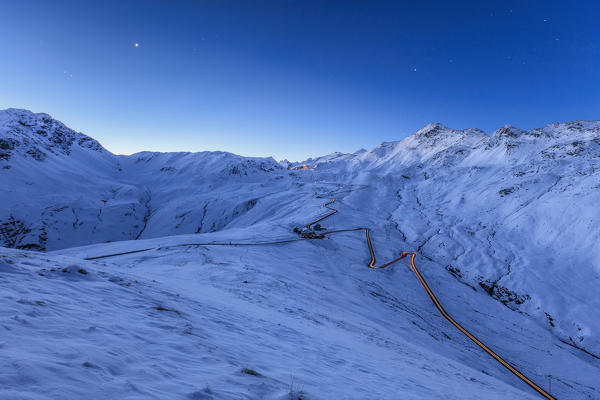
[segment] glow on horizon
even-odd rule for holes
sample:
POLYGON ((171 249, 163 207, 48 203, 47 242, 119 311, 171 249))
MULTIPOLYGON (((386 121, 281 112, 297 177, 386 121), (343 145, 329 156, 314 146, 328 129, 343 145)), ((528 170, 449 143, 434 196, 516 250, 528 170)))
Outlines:
MULTIPOLYGON (((308 159, 322 156, 336 152, 347 153, 353 153, 362 148, 370 149, 376 145, 368 146, 363 146, 344 151, 341 147, 323 147, 322 151, 311 149, 304 151, 294 151, 290 149, 285 153, 273 152, 275 153, 269 153, 267 148, 258 144, 253 145, 249 145, 220 142, 205 143, 201 146, 188 144, 183 140, 179 138, 167 146, 163 143, 151 139, 144 143, 142 148, 138 143, 133 143, 129 140, 118 139, 116 140, 111 136, 99 134, 94 136, 83 130, 83 133, 94 138, 100 142, 104 148, 113 153, 119 155, 129 155, 144 151, 155 152, 195 152, 216 151, 227 152, 247 157, 272 157, 278 161, 287 160, 291 162, 300 162, 308 159), (296 154, 295 157, 286 156, 286 154, 296 154)), ((121 133, 117 135, 122 138, 130 135, 121 133)), ((211 134, 201 136, 207 137, 216 136, 211 134)), ((172 133, 166 136, 173 137, 172 133)))

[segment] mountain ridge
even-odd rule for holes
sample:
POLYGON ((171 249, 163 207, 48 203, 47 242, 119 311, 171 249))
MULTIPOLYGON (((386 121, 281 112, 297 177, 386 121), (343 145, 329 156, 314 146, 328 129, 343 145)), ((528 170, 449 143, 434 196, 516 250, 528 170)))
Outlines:
MULTIPOLYGON (((360 149, 352 153, 344 153, 338 152, 294 162, 287 161, 286 165, 299 165, 337 156, 359 156, 365 153, 370 153, 381 147, 387 147, 401 143, 406 140, 413 141, 418 137, 429 139, 436 138, 441 133, 451 137, 461 134, 463 138, 470 136, 481 138, 489 137, 518 138, 522 136, 529 136, 534 138, 558 136, 567 132, 588 131, 596 132, 600 138, 600 120, 572 120, 574 121, 548 123, 542 127, 525 130, 509 124, 503 126, 489 134, 478 128, 452 129, 439 122, 430 123, 415 131, 402 139, 382 142, 370 150, 360 149)), ((46 113, 35 113, 27 109, 9 108, 0 111, 0 133, 4 141, 0 143, 0 149, 6 150, 6 140, 10 138, 11 129, 14 133, 15 124, 25 127, 46 127, 39 122, 50 124, 50 129, 58 127, 60 135, 64 129, 79 140, 77 144, 86 144, 92 149, 105 151, 111 154, 116 155, 105 148, 95 139, 80 132, 76 132, 46 113), (12 123, 12 126, 7 126, 6 123, 12 123)), ((275 159, 271 156, 261 157, 249 157, 225 151, 200 151, 194 152, 172 151, 150 151, 142 150, 135 153, 120 156, 134 156, 141 153, 169 154, 173 153, 190 154, 227 153, 250 159, 275 159)), ((24 134, 25 130, 19 129, 15 134, 24 134)), ((48 133, 42 129, 41 136, 46 137, 48 133)), ((73 144, 73 140, 66 142, 69 147, 73 144)), ((52 144, 54 137, 47 137, 52 144)), ((56 139, 60 143, 60 139, 56 139)))
MULTIPOLYGON (((484 292, 513 310, 529 314, 567 343, 600 357, 599 324, 590 319, 589 309, 600 309, 600 299, 586 297, 587 307, 578 307, 580 289, 600 281, 600 216, 595 211, 600 199, 600 121, 571 121, 523 132, 507 125, 490 135, 478 130, 452 130, 435 123, 400 141, 384 143, 368 151, 346 154, 338 153, 306 161, 307 169, 296 169, 301 163, 283 165, 271 158, 249 158, 225 152, 174 153, 142 152, 127 157, 88 147, 90 142, 60 128, 57 148, 47 149, 32 139, 27 142, 47 155, 39 161, 22 146, 13 146, 9 159, 0 159, 0 245, 17 249, 51 251, 97 243, 159 238, 176 235, 245 231, 290 233, 306 214, 322 212, 321 208, 312 206, 318 198, 346 196, 342 203, 347 210, 345 219, 337 219, 340 229, 369 223, 375 237, 385 231, 385 237, 397 236, 396 246, 413 249, 465 285, 484 292)), ((38 125, 0 118, 0 139, 14 138, 16 125, 19 134, 36 138, 38 125)), ((41 143, 53 144, 49 133, 41 143)))

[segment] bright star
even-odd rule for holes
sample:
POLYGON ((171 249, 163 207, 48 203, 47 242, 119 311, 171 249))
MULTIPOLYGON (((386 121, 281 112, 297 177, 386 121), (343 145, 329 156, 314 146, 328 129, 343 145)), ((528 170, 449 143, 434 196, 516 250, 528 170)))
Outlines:
POLYGON ((139 47, 139 43, 137 42, 135 42, 134 45, 134 47, 139 47))

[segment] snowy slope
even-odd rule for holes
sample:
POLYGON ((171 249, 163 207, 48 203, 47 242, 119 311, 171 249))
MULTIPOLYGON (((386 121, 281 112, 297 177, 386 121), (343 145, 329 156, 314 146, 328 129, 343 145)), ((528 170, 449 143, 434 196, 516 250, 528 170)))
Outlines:
MULTIPOLYGON (((451 399, 535 399, 535 393, 450 326, 437 313, 405 264, 385 272, 366 269, 367 252, 362 235, 349 233, 325 240, 256 247, 165 246, 170 244, 237 240, 246 241, 252 230, 146 240, 136 244, 142 247, 163 246, 158 250, 96 261, 82 261, 82 256, 132 249, 132 243, 117 243, 62 251, 63 255, 47 255, 2 249, 3 354, 0 370, 4 372, 1 396, 11 398, 117 398, 288 399, 290 391, 302 391, 305 399, 436 399, 442 396, 451 399), (256 371, 260 376, 245 374, 244 369, 256 371)), ((433 264, 423 261, 421 265, 445 302, 446 307, 520 369, 559 398, 585 399, 598 397, 597 366, 520 314, 514 313, 482 292, 477 293, 451 279, 433 264)), ((391 257, 391 251, 382 251, 379 257, 391 257)))
POLYGON ((477 130, 454 131, 437 124, 428 125, 403 141, 384 144, 340 165, 336 161, 311 165, 325 175, 369 183, 376 174, 378 188, 389 188, 389 193, 374 207, 389 212, 388 220, 397 228, 410 246, 437 263, 461 281, 478 289, 483 289, 509 307, 533 315, 568 343, 600 356, 599 321, 600 299, 593 294, 600 281, 600 214, 596 211, 600 200, 600 121, 579 121, 553 125, 527 132, 506 126, 488 136, 477 130))
POLYGON ((0 112, 0 190, 2 207, 0 211, 0 243, 5 246, 23 249, 48 250, 92 243, 153 237, 168 234, 216 231, 251 210, 265 190, 253 190, 267 181, 277 179, 283 168, 271 158, 248 158, 221 152, 187 153, 140 153, 129 156, 118 156, 111 154, 90 138, 65 127, 45 114, 34 114, 28 111, 11 109, 0 112), (256 192, 256 196, 248 197, 248 192, 256 192))
POLYGON ((380 260, 390 259, 403 250, 418 251, 420 264, 450 312, 491 346, 559 398, 599 398, 600 352, 600 301, 594 293, 600 281, 599 217, 595 207, 599 200, 600 121, 577 121, 526 131, 507 126, 490 135, 476 129, 453 130, 436 123, 428 125, 400 142, 383 143, 372 150, 307 159, 308 170, 289 170, 271 158, 248 158, 221 152, 111 154, 92 139, 70 130, 46 115, 11 109, 0 112, 0 239, 5 247, 29 250, 58 250, 47 254, 3 249, 0 273, 4 305, 0 342, 9 353, 0 371, 16 371, 2 379, 8 394, 29 399, 14 382, 26 382, 34 399, 47 389, 52 397, 80 398, 86 386, 99 398, 109 389, 132 398, 286 398, 291 379, 304 387, 308 398, 536 398, 534 393, 478 349, 439 316, 405 264, 390 271, 368 271, 364 236, 354 232, 316 241, 257 247, 164 247, 171 244, 243 241, 248 242, 295 237, 291 230, 323 214, 323 200, 336 196, 339 212, 323 223, 328 229, 370 226, 380 260), (152 247, 161 249, 96 261, 83 261, 86 257, 152 247), (255 369, 263 375, 260 379, 240 372, 242 368, 255 369), (203 332, 197 336, 186 333, 188 325, 203 332), (71 385, 61 376, 76 376, 79 382, 71 385))

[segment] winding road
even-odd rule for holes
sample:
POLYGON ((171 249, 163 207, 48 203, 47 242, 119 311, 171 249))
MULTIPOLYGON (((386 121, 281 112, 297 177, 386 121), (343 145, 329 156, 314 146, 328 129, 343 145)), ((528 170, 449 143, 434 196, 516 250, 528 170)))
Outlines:
POLYGON ((328 206, 336 201, 334 197, 330 202, 323 204, 323 207, 327 208, 332 211, 332 212, 310 223, 306 226, 307 229, 311 229, 311 226, 329 217, 338 212, 339 211, 328 206))
MULTIPOLYGON (((329 232, 325 234, 349 231, 365 230, 367 243, 371 258, 368 267, 375 269, 383 269, 410 255, 410 265, 412 270, 417 277, 438 310, 447 320, 466 336, 491 356, 498 362, 540 394, 547 399, 556 400, 556 398, 551 395, 532 381, 519 371, 512 365, 506 361, 473 335, 466 329, 450 316, 441 304, 419 271, 414 261, 417 255, 415 252, 403 252, 400 257, 379 267, 375 266, 375 257, 370 237, 370 228, 356 228, 354 229, 342 230, 329 232)), ((333 211, 333 212, 313 222, 306 227, 308 227, 338 212, 339 211, 328 206, 336 200, 334 198, 323 206, 327 208, 333 211)))
MULTIPOLYGON (((344 232, 365 231, 366 239, 371 258, 367 266, 373 269, 384 269, 405 258, 410 255, 410 267, 442 316, 466 336, 511 372, 541 395, 547 399, 555 400, 555 398, 528 378, 507 361, 506 361, 473 335, 453 318, 448 313, 441 304, 419 271, 415 263, 416 253, 412 252, 402 252, 401 256, 381 266, 375 266, 376 260, 370 236, 370 228, 359 227, 355 228, 331 231, 323 233, 319 236, 288 239, 266 242, 242 243, 233 243, 229 242, 219 243, 191 243, 168 246, 148 248, 85 258, 87 260, 94 260, 130 254, 165 248, 188 246, 249 246, 281 244, 305 240, 312 240, 324 237, 332 234, 344 232)), ((329 206, 335 202, 335 198, 322 205, 331 211, 331 212, 308 224, 306 228, 310 230, 313 225, 337 213, 339 211, 329 206)))

